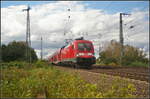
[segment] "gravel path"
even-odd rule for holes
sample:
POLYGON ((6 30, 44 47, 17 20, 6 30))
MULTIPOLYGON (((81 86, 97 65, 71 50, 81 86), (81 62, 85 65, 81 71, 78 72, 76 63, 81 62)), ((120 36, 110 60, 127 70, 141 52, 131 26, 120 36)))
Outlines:
MULTIPOLYGON (((55 66, 55 68, 56 68, 63 71, 72 73, 79 74, 81 78, 85 79, 86 81, 94 84, 98 84, 98 82, 102 79, 99 79, 105 75, 105 78, 109 79, 105 82, 107 87, 107 83, 108 85, 111 83, 111 79, 114 79, 116 76, 109 75, 98 73, 91 72, 87 70, 79 69, 74 69, 67 67, 55 66)), ((117 77, 123 80, 129 81, 129 82, 133 83, 136 88, 136 90, 135 94, 140 98, 144 97, 148 98, 149 96, 149 83, 145 81, 136 80, 122 77, 120 77, 119 76, 117 77)))

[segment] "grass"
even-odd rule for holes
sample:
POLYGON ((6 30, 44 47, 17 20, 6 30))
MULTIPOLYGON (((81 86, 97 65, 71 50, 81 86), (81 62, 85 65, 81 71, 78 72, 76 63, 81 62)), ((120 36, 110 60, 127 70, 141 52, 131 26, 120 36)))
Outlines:
MULTIPOLYGON (((113 84, 109 86, 105 86, 105 76, 97 85, 95 84, 91 84, 82 79, 81 79, 79 75, 72 74, 67 72, 63 72, 54 68, 50 68, 53 66, 50 66, 46 63, 45 63, 41 61, 34 64, 30 65, 29 69, 25 66, 28 64, 23 64, 19 66, 18 65, 22 63, 17 63, 17 65, 12 65, 9 62, 9 66, 0 69, 1 75, 1 81, 0 85, 1 89, 1 97, 11 97, 15 98, 20 97, 18 98, 27 97, 36 97, 40 94, 46 94, 46 97, 51 98, 71 98, 75 97, 82 98, 97 98, 116 97, 137 97, 132 94, 135 90, 133 89, 135 89, 133 85, 129 83, 123 83, 125 87, 121 87, 122 84, 121 79, 115 80, 109 83, 113 84)), ((11 63, 14 64, 16 63, 11 63)))
POLYGON ((124 79, 121 78, 116 76, 115 77, 109 76, 111 77, 106 76, 108 75, 102 74, 100 75, 100 79, 98 83, 98 87, 99 91, 103 94, 103 97, 115 98, 117 97, 124 98, 122 97, 127 98, 136 97, 135 95, 136 89, 132 83, 128 80, 124 79))
MULTIPOLYGON (((124 66, 133 67, 149 67, 150 65, 142 62, 134 61, 136 62, 133 62, 128 65, 124 65, 124 66)), ((116 64, 112 62, 113 63, 106 64, 102 62, 100 63, 96 63, 96 65, 103 66, 112 66, 117 67, 121 65, 116 64)))

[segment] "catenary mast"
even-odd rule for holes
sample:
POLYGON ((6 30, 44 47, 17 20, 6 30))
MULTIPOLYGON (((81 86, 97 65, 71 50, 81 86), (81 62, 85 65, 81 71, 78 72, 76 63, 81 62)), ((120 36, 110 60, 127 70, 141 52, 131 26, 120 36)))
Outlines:
POLYGON ((23 9, 23 11, 27 11, 27 17, 26 21, 27 19, 26 28, 26 42, 27 46, 26 51, 26 61, 30 63, 31 63, 31 49, 30 51, 31 45, 30 32, 30 12, 29 12, 31 8, 28 6, 27 9, 23 9))

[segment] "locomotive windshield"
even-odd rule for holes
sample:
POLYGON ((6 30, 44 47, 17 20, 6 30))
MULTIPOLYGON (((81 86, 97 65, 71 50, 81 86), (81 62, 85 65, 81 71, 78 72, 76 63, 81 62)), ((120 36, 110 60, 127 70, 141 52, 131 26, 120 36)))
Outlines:
POLYGON ((89 51, 93 48, 92 47, 91 43, 78 43, 78 50, 81 51, 86 51, 84 50, 89 51))

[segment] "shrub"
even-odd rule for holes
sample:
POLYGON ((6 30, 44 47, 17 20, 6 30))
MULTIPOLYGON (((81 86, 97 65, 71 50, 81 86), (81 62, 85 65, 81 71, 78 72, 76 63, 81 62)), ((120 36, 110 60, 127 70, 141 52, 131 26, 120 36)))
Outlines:
POLYGON ((90 84, 79 78, 78 76, 67 73, 62 72, 58 70, 47 68, 49 69, 42 68, 34 69, 27 72, 26 70, 25 72, 19 69, 15 68, 15 69, 9 71, 7 70, 6 69, 4 73, 3 71, 3 78, 0 85, 1 87, 2 93, 1 97, 36 97, 38 94, 45 93, 46 90, 47 96, 47 97, 52 98, 56 98, 61 97, 65 98, 66 97, 102 97, 100 93, 97 90, 97 89, 96 85, 90 84))
POLYGON ((11 42, 7 45, 2 45, 2 54, 1 52, 2 56, 2 60, 5 62, 16 61, 27 61, 26 58, 27 60, 26 53, 26 48, 28 48, 30 50, 31 54, 31 58, 32 62, 37 61, 37 57, 36 53, 33 48, 29 47, 28 47, 26 43, 22 41, 16 41, 18 42, 14 41, 12 42, 11 42))
POLYGON ((105 66, 106 64, 105 63, 101 61, 102 62, 97 62, 96 64, 101 66, 105 66))
POLYGON ((44 67, 48 67, 48 65, 45 61, 39 60, 35 63, 36 67, 40 68, 44 67))
MULTIPOLYGON (((111 62, 118 64, 120 64, 120 56, 121 58, 120 54, 121 56, 120 52, 121 54, 120 46, 121 46, 119 42, 113 40, 109 43, 108 43, 104 50, 99 53, 100 57, 96 60, 100 60, 102 61, 106 64, 113 63, 111 62)), ((122 65, 130 66, 131 63, 135 61, 146 63, 150 62, 149 61, 147 57, 146 59, 146 53, 138 48, 135 47, 130 45, 125 45, 123 46, 124 48, 124 52, 122 58, 122 65)))
POLYGON ((134 62, 133 62, 129 65, 132 66, 141 66, 148 67, 149 65, 145 63, 136 61, 134 62))
MULTIPOLYGON (((21 61, 11 61, 13 62, 5 63, 1 63, 1 69, 5 69, 13 67, 20 68, 27 68, 29 64, 25 62, 21 61)), ((31 66, 30 65, 30 67, 31 67, 31 66)))
POLYGON ((1 97, 16 97, 14 98, 21 97, 37 97, 37 95, 42 94, 46 94, 46 97, 51 98, 67 98, 67 97, 71 98, 75 97, 82 98, 91 98, 116 97, 133 97, 132 93, 135 90, 133 85, 127 82, 122 81, 122 79, 112 80, 110 79, 108 80, 112 82, 108 84, 110 85, 105 85, 105 80, 106 81, 105 77, 101 79, 100 83, 97 85, 88 83, 80 78, 78 74, 72 74, 65 72, 63 72, 54 68, 53 69, 49 67, 46 63, 39 61, 41 62, 36 63, 40 68, 36 68, 26 69, 22 68, 12 67, 8 69, 2 69, 0 70, 1 74, 1 81, 0 85, 1 91, 1 97), (45 67, 43 66, 47 66, 47 68, 42 68, 41 67, 45 67))
POLYGON ((1 97, 17 97, 22 95, 24 93, 20 93, 20 88, 23 88, 19 85, 22 83, 19 83, 20 79, 29 77, 30 73, 31 72, 28 72, 23 69, 19 69, 16 67, 11 67, 8 69, 4 69, 0 70, 1 76, 1 81, 0 85, 1 91, 1 97))
POLYGON ((116 64, 117 62, 118 61, 114 58, 106 58, 104 61, 105 64, 114 63, 116 64))
POLYGON ((112 63, 107 64, 110 66, 119 66, 117 64, 112 62, 112 63))
POLYGON ((129 97, 127 98, 131 97, 129 98, 134 97, 136 97, 136 96, 132 94, 134 94, 136 90, 133 84, 128 81, 129 80, 124 80, 118 77, 108 78, 104 75, 102 76, 101 77, 98 84, 98 89, 102 94, 103 97, 108 97, 106 98, 110 97, 112 98, 125 97, 129 97))

